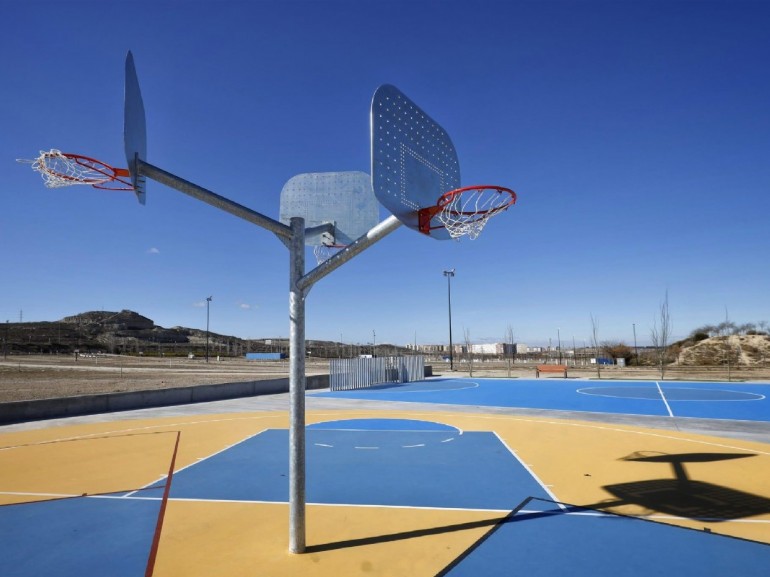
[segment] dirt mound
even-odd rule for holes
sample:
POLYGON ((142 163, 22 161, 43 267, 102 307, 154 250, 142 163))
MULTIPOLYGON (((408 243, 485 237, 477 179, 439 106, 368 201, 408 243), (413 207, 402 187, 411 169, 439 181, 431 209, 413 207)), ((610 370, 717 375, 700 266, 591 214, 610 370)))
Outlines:
POLYGON ((734 365, 755 366, 763 366, 766 361, 770 361, 770 336, 764 335, 733 335, 729 336, 712 337, 702 340, 681 351, 677 362, 681 365, 694 366, 713 366, 730 364, 734 365))

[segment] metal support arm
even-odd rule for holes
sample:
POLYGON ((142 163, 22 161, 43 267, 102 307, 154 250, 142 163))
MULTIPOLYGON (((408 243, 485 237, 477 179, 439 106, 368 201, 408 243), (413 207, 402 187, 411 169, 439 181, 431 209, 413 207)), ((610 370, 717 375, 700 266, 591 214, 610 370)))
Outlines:
POLYGON ((138 173, 199 200, 268 230, 276 235, 284 242, 292 237, 290 227, 237 203, 208 190, 137 158, 136 164, 138 173))

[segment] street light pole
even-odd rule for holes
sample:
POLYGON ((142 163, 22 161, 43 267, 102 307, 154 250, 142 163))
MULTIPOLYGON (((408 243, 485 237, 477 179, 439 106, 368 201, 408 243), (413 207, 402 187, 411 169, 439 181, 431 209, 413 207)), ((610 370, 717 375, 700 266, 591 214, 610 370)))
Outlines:
POLYGON ((561 349, 560 332, 560 328, 557 328, 558 353, 559 363, 561 366, 562 362, 562 353, 561 349))
POLYGON ((374 329, 373 332, 373 338, 372 357, 375 358, 376 358, 376 333, 374 329))
POLYGON ((637 340, 635 327, 635 323, 632 324, 633 330, 634 338, 635 352, 636 362, 637 368, 639 365, 639 360, 637 344, 637 340))
POLYGON ((451 269, 449 270, 444 270, 443 275, 447 278, 448 286, 448 305, 449 327, 449 350, 450 370, 454 370, 453 367, 453 352, 452 331, 451 308, 451 278, 455 276, 455 269, 451 269))
POLYGON ((206 363, 210 362, 209 361, 209 323, 210 303, 212 300, 212 296, 206 297, 207 311, 206 336, 206 363))

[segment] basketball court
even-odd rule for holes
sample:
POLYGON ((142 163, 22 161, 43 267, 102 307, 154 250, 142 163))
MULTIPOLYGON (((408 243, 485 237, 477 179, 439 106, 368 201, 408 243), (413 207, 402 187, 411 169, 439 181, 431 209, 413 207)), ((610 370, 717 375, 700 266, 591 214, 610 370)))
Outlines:
POLYGON ((541 409, 580 412, 674 417, 760 421, 770 421, 770 385, 764 384, 697 382, 615 381, 555 379, 476 379, 470 378, 438 378, 404 384, 385 384, 362 390, 337 391, 317 394, 326 397, 476 406, 541 409))
MULTIPOLYGON (((709 419, 725 429, 725 436, 695 434, 687 430, 688 417, 667 417, 665 411, 636 412, 638 400, 641 383, 599 381, 435 379, 377 389, 307 395, 307 549, 301 556, 287 553, 289 483, 289 420, 287 410, 267 410, 288 402, 287 395, 62 420, 0 428, 2 475, 0 522, 4 536, 0 552, 15 575, 341 575, 510 575, 512 571, 549 576, 569 574, 630 575, 678 572, 684 575, 763 575, 770 560, 770 444, 737 438, 729 430, 735 422, 719 414, 737 400, 708 400, 716 389, 764 395, 753 401, 760 421, 767 422, 767 384, 687 383, 685 389, 702 391, 698 401, 668 401, 671 406, 689 402, 708 407, 709 419), (620 388, 618 413, 634 418, 634 425, 590 420, 617 416, 598 404, 564 415, 576 397, 600 404, 603 396, 584 393, 600 384, 602 392, 620 388), (531 385, 544 390, 535 410, 518 407, 520 398, 536 398, 531 385), (466 395, 461 405, 453 395, 466 395)), ((683 383, 660 383, 661 390, 675 391, 683 383)), ((766 425, 755 423, 768 439, 766 425)))

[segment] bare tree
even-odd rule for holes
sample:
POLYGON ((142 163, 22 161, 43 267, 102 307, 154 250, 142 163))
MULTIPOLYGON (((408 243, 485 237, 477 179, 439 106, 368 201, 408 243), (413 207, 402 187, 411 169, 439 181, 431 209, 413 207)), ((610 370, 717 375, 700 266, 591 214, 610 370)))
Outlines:
POLYGON ((718 336, 728 336, 736 333, 737 326, 733 322, 726 319, 726 320, 721 323, 717 326, 717 332, 718 336))
POLYGON ((722 345, 722 355, 727 368, 727 378, 728 382, 731 381, 731 367, 738 364, 740 356, 737 354, 737 350, 733 348, 730 334, 735 335, 739 334, 738 327, 730 320, 727 308, 725 308, 725 321, 721 324, 732 328, 732 333, 726 333, 722 345))
POLYGON ((469 328, 463 328, 463 334, 467 353, 468 366, 469 374, 472 378, 473 362, 473 358, 472 347, 469 328))
POLYGON ((748 322, 741 324, 736 327, 738 335, 756 334, 757 327, 755 323, 748 322))
POLYGON ((605 354, 617 362, 619 359, 623 359, 626 365, 628 365, 633 356, 633 350, 622 341, 606 341, 602 343, 602 349, 605 354))
POLYGON ((721 355, 727 368, 727 377, 728 383, 732 378, 731 371, 732 367, 739 368, 741 352, 740 347, 740 341, 736 336, 735 339, 738 344, 734 347, 731 340, 733 340, 730 336, 726 336, 721 344, 721 355))
POLYGON ((598 320, 591 313, 591 324, 592 328, 591 337, 591 342, 596 354, 596 359, 597 377, 601 379, 601 364, 599 358, 599 350, 598 325, 598 320))
POLYGON ((509 379, 511 376, 511 370, 514 359, 515 352, 514 351, 514 340, 515 338, 512 326, 508 325, 506 332, 505 341, 506 345, 504 345, 508 350, 504 351, 507 361, 507 375, 509 379))
POLYGON ((651 341, 655 352, 656 360, 659 366, 661 380, 663 380, 665 375, 666 361, 666 356, 670 338, 671 338, 672 326, 670 315, 668 297, 668 292, 666 291, 664 299, 660 306, 658 317, 654 321, 651 331, 651 341))

